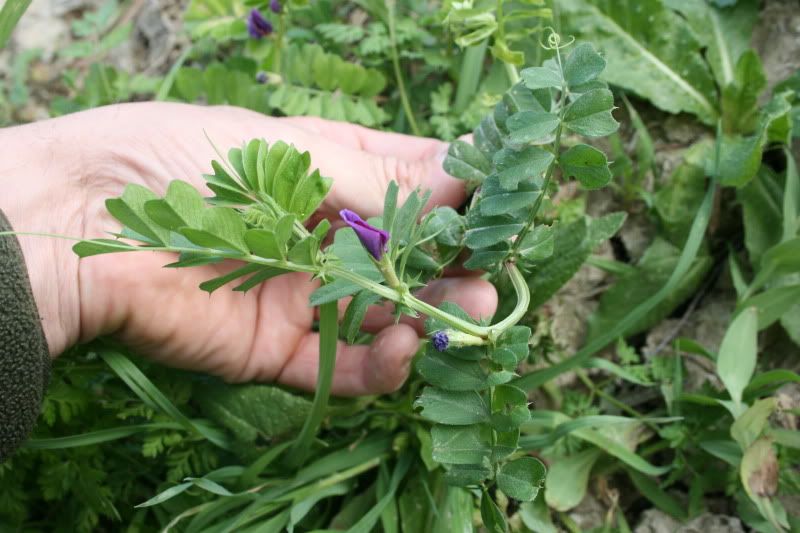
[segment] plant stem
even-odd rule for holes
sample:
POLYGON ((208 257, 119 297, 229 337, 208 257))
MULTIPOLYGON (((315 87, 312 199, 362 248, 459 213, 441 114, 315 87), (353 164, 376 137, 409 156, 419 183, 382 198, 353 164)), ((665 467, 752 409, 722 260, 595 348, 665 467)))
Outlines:
POLYGON ((386 0, 385 4, 387 8, 392 60, 396 81, 403 108, 413 134, 419 136, 421 132, 417 124, 408 98, 400 65, 399 57, 397 49, 395 17, 395 0, 386 0))
MULTIPOLYGON (((563 128, 562 126, 567 105, 565 105, 569 92, 565 84, 562 88, 559 100, 559 107, 558 124, 553 145, 553 152, 554 158, 548 166, 542 188, 542 192, 536 200, 530 212, 529 217, 525 225, 520 232, 512 245, 511 254, 512 257, 517 252, 525 237, 534 226, 535 218, 541 206, 544 197, 550 184, 559 156, 561 139, 563 128)), ((561 64, 560 55, 556 48, 558 62, 560 68, 561 64)))
POLYGON ((520 80, 520 76, 516 67, 516 66, 510 63, 504 63, 505 71, 511 85, 516 85, 520 80))

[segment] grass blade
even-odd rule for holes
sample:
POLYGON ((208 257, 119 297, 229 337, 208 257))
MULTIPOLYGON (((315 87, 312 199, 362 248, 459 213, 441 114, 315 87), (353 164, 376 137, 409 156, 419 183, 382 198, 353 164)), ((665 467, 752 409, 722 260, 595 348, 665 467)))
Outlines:
POLYGON ((309 452, 312 444, 326 411, 332 385, 336 357, 338 338, 338 309, 336 300, 321 305, 319 327, 320 332, 319 345, 319 369, 315 395, 310 412, 301 431, 289 452, 289 456, 294 465, 302 464, 309 452))
POLYGON ((12 33, 18 22, 30 4, 32 0, 7 0, 0 11, 0 51, 5 47, 12 33))
POLYGON ((151 407, 165 413, 182 426, 201 435, 214 444, 222 448, 229 449, 229 444, 223 432, 201 423, 197 423, 187 418, 128 358, 119 352, 104 349, 98 352, 102 358, 142 401, 151 407))

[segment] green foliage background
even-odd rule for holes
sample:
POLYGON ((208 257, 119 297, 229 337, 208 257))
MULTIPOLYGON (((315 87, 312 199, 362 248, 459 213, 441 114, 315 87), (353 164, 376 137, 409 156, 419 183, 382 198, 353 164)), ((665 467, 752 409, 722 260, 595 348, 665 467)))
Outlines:
MULTIPOLYGON (((291 1, 274 20, 278 33, 259 42, 248 38, 243 17, 257 2, 193 0, 183 14, 189 45, 163 76, 123 71, 106 61, 108 54, 130 38, 131 24, 117 24, 123 6, 111 1, 71 22, 75 42, 58 54, 84 62, 64 72, 48 110, 54 116, 115 102, 146 99, 237 105, 274 115, 310 115, 451 140, 474 130, 473 143, 453 142, 446 169, 474 186, 491 176, 517 187, 514 199, 485 182, 473 201, 485 203, 456 230, 457 213, 441 210, 431 222, 450 229, 436 238, 437 259, 466 243, 473 268, 490 268, 510 253, 495 217, 507 202, 543 201, 534 230, 512 248, 530 261, 524 272, 533 297, 523 325, 534 331, 529 356, 511 368, 533 404, 518 436, 521 448, 547 465, 545 489, 532 495, 521 478, 536 465, 505 469, 489 495, 451 483, 484 475, 479 469, 443 469, 439 463, 457 463, 450 442, 460 443, 468 456, 481 448, 481 436, 467 426, 431 426, 430 419, 460 415, 441 409, 443 391, 422 386, 459 383, 468 392, 483 378, 467 363, 455 365, 430 350, 420 355, 415 374, 401 391, 385 397, 330 401, 314 454, 293 465, 276 459, 302 430, 313 405, 307 396, 271 385, 226 385, 210 377, 158 367, 108 342, 79 347, 57 359, 39 427, 28 446, 0 467, 0 527, 13 531, 364 531, 407 532, 632 530, 648 508, 682 523, 711 511, 737 517, 754 531, 797 531, 800 488, 797 384, 800 335, 800 185, 792 150, 798 128, 800 73, 771 86, 750 41, 760 11, 757 1, 592 0, 469 2, 291 1), (554 121, 545 107, 514 92, 516 71, 530 90, 547 90, 547 27, 557 28, 569 54, 592 42, 607 64, 602 77, 613 93, 586 79, 601 107, 554 121), (585 337, 565 346, 555 326, 566 285, 588 265, 607 273, 608 287, 580 304, 592 308, 585 337), (684 327, 712 310, 702 305, 713 291, 735 302, 715 347, 674 329, 649 348, 645 340, 669 317, 684 327), (514 180, 548 166, 545 146, 561 121, 566 125, 555 185, 526 188, 514 180), (670 149, 659 124, 674 115, 698 131, 666 172, 659 163, 670 149), (640 251, 629 250, 619 235, 633 219, 643 219, 649 235, 640 251), (583 526, 575 509, 589 495, 607 511, 597 524, 583 526), (523 161, 500 138, 512 144, 533 142, 523 161), (616 255, 597 251, 612 238, 616 255), (611 193, 589 192, 611 180, 611 193), (581 189, 564 195, 574 175, 581 189), (603 200, 615 209, 593 209, 603 200)), ((0 87, 3 121, 13 124, 31 97, 28 76, 37 51, 16 51, 10 79, 0 87)), ((369 298, 361 296, 340 329, 349 342, 366 340, 357 327, 369 298)), ((314 201, 291 208, 302 221, 328 188, 317 175, 314 201)), ((508 281, 498 275, 502 317, 515 305, 508 281)), ((0 37, 5 33, 22 2, 7 2, 0 14, 0 37)), ((317 305, 355 291, 352 286, 333 287, 315 295, 317 305)), ((410 267, 430 277, 437 269, 418 256, 410 267)), ((227 237, 198 231, 191 236, 209 245, 227 237)), ((567 69, 570 85, 578 86, 584 73, 567 69)), ((249 191, 214 189, 219 199, 249 191)), ((336 234, 339 251, 354 244, 336 234)), ((135 190, 118 201, 137 202, 135 190)))

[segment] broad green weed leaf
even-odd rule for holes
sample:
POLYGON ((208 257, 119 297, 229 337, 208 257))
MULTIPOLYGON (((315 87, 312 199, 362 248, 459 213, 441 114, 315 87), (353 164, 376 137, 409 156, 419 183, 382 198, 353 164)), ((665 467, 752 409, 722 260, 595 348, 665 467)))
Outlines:
POLYGON ((532 502, 526 502, 521 504, 519 514, 523 523, 529 529, 538 533, 558 533, 559 531, 553 523, 550 513, 544 498, 538 498, 532 502))
POLYGON ((763 254, 770 248, 780 242, 781 236, 774 228, 783 226, 783 216, 781 208, 784 186, 781 177, 763 165, 755 177, 746 185, 736 191, 738 202, 742 204, 744 228, 744 241, 750 259, 754 264, 758 264, 763 254))
POLYGON ((546 474, 546 470, 542 462, 533 457, 524 457, 504 464, 497 473, 497 485, 508 497, 521 501, 529 502, 534 500, 543 486, 546 474))
POLYGON ((712 2, 696 2, 692 0, 664 0, 665 5, 683 14, 694 31, 694 35, 706 49, 705 55, 718 84, 723 88, 734 81, 736 65, 742 55, 749 47, 753 28, 758 18, 757 3, 749 1, 729 2, 724 7, 722 2, 715 2, 719 5, 714 6, 712 2))
POLYGON ((279 437, 298 431, 310 409, 311 403, 303 397, 292 394, 272 385, 229 385, 220 383, 205 387, 203 394, 197 395, 204 413, 213 420, 229 430, 242 442, 253 443, 258 437, 271 438, 279 437))
POLYGON ((664 228, 666 236, 671 243, 677 246, 682 246, 688 235, 694 215, 702 202, 705 191, 706 174, 704 168, 704 161, 709 156, 712 145, 704 140, 696 143, 686 151, 683 162, 673 171, 665 185, 659 188, 653 196, 653 205, 664 228))
POLYGON ((546 488, 545 497, 548 506, 558 511, 568 511, 580 503, 586 493, 590 473, 592 468, 601 455, 601 451, 596 448, 590 448, 581 452, 565 457, 558 458, 550 462, 545 484, 546 488))
POLYGON ((421 415, 435 423, 460 426, 487 422, 489 418, 489 410, 485 400, 480 393, 473 391, 448 391, 432 387, 426 387, 420 396, 415 402, 413 406, 422 408, 421 415))
POLYGON ((786 286, 782 285, 768 289, 765 291, 742 302, 739 307, 743 309, 752 307, 758 310, 758 329, 762 330, 768 327, 781 318, 800 302, 800 284, 786 286))
POLYGON ((559 162, 566 176, 576 178, 585 189, 597 189, 605 186, 611 181, 611 174, 606 156, 602 151, 585 144, 579 144, 572 147, 560 156, 559 162))
POLYGON ((778 407, 778 400, 773 397, 771 398, 765 398, 757 401, 740 416, 730 427, 730 433, 733 438, 740 446, 742 450, 745 450, 759 438, 767 426, 769 417, 773 414, 778 407))
MULTIPOLYGON (((656 291, 665 284, 678 262, 680 254, 680 249, 658 237, 647 249, 633 271, 618 277, 616 283, 602 295, 599 306, 589 321, 590 326, 588 338, 592 339, 601 335, 630 312, 634 308, 646 300, 656 291)), ((632 335, 650 328, 667 316, 678 306, 695 292, 712 265, 712 259, 706 254, 702 254, 695 261, 673 292, 629 329, 628 334, 632 335)))
POLYGON ((614 108, 613 101, 613 95, 608 89, 595 89, 582 94, 567 107, 564 117, 564 126, 576 133, 589 137, 597 137, 606 136, 618 130, 619 124, 613 117, 611 112, 614 108))
POLYGON ((625 218, 624 213, 613 213, 598 219, 582 219, 570 224, 558 225, 554 231, 554 251, 551 257, 536 264, 526 276, 532 294, 531 305, 532 310, 543 303, 574 275, 598 245, 615 234, 621 226, 625 218))
POLYGON ((762 91, 766 88, 767 80, 758 55, 751 49, 741 55, 736 65, 734 81, 723 87, 721 100, 723 128, 725 132, 749 133, 755 128, 758 111, 758 99, 762 91))
POLYGON ((602 75, 609 83, 632 91, 649 100, 658 107, 672 113, 684 111, 697 115, 703 122, 711 124, 717 118, 716 98, 713 80, 701 53, 701 45, 687 22, 678 14, 665 7, 660 0, 642 0, 637 2, 635 11, 624 0, 565 0, 560 6, 564 33, 595 44, 601 49, 608 63, 602 75))
POLYGON ((717 373, 736 404, 741 404, 742 394, 751 379, 756 365, 757 353, 758 316, 756 308, 747 308, 732 321, 721 343, 717 360, 717 373))

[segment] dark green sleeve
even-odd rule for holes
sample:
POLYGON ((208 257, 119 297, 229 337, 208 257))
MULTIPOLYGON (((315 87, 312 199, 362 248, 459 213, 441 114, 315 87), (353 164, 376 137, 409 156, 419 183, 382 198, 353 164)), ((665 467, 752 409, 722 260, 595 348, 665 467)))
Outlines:
MULTIPOLYGON (((0 464, 26 439, 34 426, 39 414, 43 397, 49 380, 50 366, 49 351, 31 289, 24 260, 18 242, 14 236, 0 236, 0 464)), ((10 225, 0 210, 0 232, 11 230, 10 225)))

